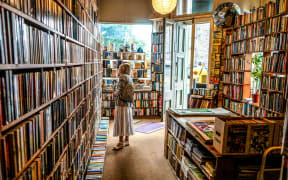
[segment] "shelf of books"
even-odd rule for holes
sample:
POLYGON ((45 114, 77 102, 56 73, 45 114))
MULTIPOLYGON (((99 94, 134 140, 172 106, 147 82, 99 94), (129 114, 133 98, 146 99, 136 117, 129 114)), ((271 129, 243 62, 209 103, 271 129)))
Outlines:
POLYGON ((102 56, 101 37, 99 33, 99 24, 97 20, 97 8, 96 1, 89 0, 84 2, 68 0, 62 1, 57 0, 27 1, 14 0, 16 1, 0 1, 0 146, 1 178, 6 179, 30 179, 33 175, 33 179, 82 179, 84 170, 90 156, 89 152, 95 135, 95 131, 101 115, 101 108, 102 56))
POLYGON ((189 97, 188 104, 188 108, 205 108, 205 109, 209 108, 213 108, 217 107, 217 94, 218 90, 205 88, 192 88, 188 96, 189 97))
POLYGON ((157 100, 159 92, 153 89, 151 82, 151 74, 150 76, 151 68, 150 64, 146 58, 146 53, 142 52, 118 52, 109 50, 111 51, 104 51, 103 70, 103 83, 102 106, 102 117, 114 117, 116 99, 113 96, 114 88, 118 80, 119 68, 122 63, 129 63, 132 68, 132 77, 134 85, 134 101, 133 114, 136 118, 141 116, 146 117, 150 116, 153 117, 159 116, 158 107, 158 102, 157 100))
MULTIPOLYGON (((257 174, 261 164, 263 152, 271 146, 279 146, 281 143, 281 128, 283 128, 283 119, 261 118, 256 119, 232 116, 223 117, 200 117, 185 115, 181 116, 176 114, 171 109, 166 115, 166 125, 164 149, 164 153, 178 179, 208 179, 213 180, 232 179, 235 177, 243 177, 253 179, 257 179, 257 174), (261 142, 257 142, 252 139, 258 139, 260 133, 267 138, 261 142), (259 148, 263 142, 268 146, 264 148, 259 148)), ((272 167, 279 167, 280 154, 274 156, 274 159, 268 164, 272 167)))
POLYGON ((158 20, 153 20, 152 31, 152 35, 151 56, 151 66, 152 88, 153 90, 159 92, 157 93, 158 109, 159 114, 162 118, 163 114, 162 115, 163 109, 162 110, 163 101, 163 88, 164 74, 163 76, 164 70, 164 20, 165 19, 161 18, 158 20))
POLYGON ((241 115, 246 117, 265 116, 263 117, 278 116, 276 117, 283 116, 285 107, 284 98, 284 88, 286 84, 287 56, 288 49, 287 40, 287 26, 288 22, 287 1, 278 1, 276 2, 270 2, 265 5, 237 17, 234 28, 228 30, 225 37, 225 58, 222 78, 223 86, 223 106, 228 109, 241 115), (251 95, 250 90, 250 77, 252 65, 252 59, 253 53, 262 53, 263 55, 262 61, 260 93, 260 103, 253 103, 249 99, 251 95))

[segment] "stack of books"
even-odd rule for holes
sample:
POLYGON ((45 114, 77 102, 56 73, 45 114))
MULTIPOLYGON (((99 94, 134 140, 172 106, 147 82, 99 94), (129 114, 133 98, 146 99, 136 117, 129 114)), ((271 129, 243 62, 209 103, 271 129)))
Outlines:
POLYGON ((96 134, 95 141, 96 142, 92 145, 91 152, 91 157, 89 162, 86 176, 86 180, 91 179, 95 180, 102 179, 104 170, 104 166, 106 150, 107 139, 108 135, 109 125, 109 119, 102 118, 101 122, 100 123, 99 128, 96 134))

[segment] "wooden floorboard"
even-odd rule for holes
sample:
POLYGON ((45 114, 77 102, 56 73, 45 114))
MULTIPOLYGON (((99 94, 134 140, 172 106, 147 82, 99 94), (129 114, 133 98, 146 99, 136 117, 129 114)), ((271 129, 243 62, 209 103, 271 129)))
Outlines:
MULTIPOLYGON (((112 151, 113 146, 117 143, 118 138, 113 136, 113 120, 111 120, 110 123, 109 135, 107 147, 107 151, 104 170, 104 180, 169 180, 174 180, 176 179, 171 170, 169 166, 167 161, 164 156, 164 129, 158 131, 150 134, 146 134, 138 133, 131 137, 130 146, 123 149, 119 151, 112 151)), ((144 123, 149 122, 160 122, 160 120, 143 120, 133 126, 136 127, 144 123)))

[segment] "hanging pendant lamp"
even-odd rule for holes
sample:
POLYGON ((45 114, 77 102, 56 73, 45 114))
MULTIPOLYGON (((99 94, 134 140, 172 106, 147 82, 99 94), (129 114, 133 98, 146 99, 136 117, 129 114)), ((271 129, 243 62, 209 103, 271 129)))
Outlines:
POLYGON ((152 0, 152 5, 155 11, 163 15, 171 13, 175 8, 177 4, 177 0, 152 0))

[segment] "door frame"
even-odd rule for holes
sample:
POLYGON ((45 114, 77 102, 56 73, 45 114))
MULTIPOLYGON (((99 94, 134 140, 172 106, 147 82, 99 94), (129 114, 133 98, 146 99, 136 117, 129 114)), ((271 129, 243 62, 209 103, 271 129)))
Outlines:
POLYGON ((208 77, 207 75, 208 80, 207 82, 209 83, 210 70, 211 60, 210 62, 212 49, 213 35, 213 29, 214 31, 213 22, 213 18, 211 17, 201 17, 199 18, 193 18, 192 21, 192 29, 191 34, 192 32, 191 39, 191 56, 190 73, 190 89, 192 88, 193 82, 193 75, 194 59, 195 37, 195 24, 197 23, 206 22, 210 22, 210 27, 209 44, 208 61, 208 77))

